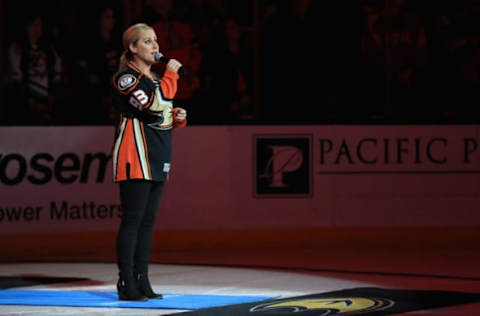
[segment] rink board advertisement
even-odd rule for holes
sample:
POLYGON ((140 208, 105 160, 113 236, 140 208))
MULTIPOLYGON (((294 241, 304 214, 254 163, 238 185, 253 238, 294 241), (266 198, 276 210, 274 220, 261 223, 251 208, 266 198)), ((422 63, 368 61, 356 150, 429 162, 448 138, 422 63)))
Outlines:
MULTIPOLYGON (((160 204, 157 230, 208 229, 229 229, 309 227, 471 226, 480 225, 480 127, 468 126, 195 126, 173 131, 174 145, 171 173, 160 204)), ((109 126, 95 127, 0 127, 0 234, 93 231, 111 231, 117 228, 121 211, 118 198, 118 190, 112 179, 111 151, 114 129, 109 126)))

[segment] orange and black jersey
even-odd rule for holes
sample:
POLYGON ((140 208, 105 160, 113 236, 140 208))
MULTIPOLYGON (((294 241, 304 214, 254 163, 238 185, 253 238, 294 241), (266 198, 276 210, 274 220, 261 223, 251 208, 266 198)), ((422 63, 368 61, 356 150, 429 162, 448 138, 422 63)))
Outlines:
POLYGON ((128 65, 115 74, 113 80, 113 89, 114 105, 117 116, 115 139, 113 150, 113 177, 116 182, 131 179, 141 179, 159 181, 165 181, 170 170, 171 154, 171 132, 173 128, 185 126, 186 122, 176 123, 173 110, 173 99, 177 89, 178 73, 166 70, 163 77, 152 79, 146 76, 132 65, 128 65))

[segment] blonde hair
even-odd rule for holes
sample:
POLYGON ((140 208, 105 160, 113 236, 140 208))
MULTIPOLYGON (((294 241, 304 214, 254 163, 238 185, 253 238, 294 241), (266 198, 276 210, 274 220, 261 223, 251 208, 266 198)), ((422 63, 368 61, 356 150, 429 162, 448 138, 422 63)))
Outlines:
POLYGON ((130 44, 136 44, 140 38, 143 33, 148 30, 152 30, 152 27, 144 23, 138 23, 133 25, 132 25, 125 30, 122 36, 122 42, 124 50, 120 58, 119 69, 125 67, 129 61, 133 60, 133 54, 130 49, 130 44))

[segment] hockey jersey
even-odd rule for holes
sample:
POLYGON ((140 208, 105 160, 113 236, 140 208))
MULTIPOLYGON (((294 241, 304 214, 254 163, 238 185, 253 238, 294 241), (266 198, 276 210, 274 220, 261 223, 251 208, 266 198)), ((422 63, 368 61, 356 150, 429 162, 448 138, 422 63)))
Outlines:
POLYGON ((175 121, 175 114, 173 110, 173 99, 177 90, 178 74, 167 69, 162 78, 149 78, 131 64, 127 65, 113 76, 113 99, 117 117, 115 137, 113 148, 113 176, 115 182, 133 179, 141 179, 157 181, 165 181, 170 170, 172 145, 171 140, 172 129, 186 125, 186 120, 179 123, 175 121))

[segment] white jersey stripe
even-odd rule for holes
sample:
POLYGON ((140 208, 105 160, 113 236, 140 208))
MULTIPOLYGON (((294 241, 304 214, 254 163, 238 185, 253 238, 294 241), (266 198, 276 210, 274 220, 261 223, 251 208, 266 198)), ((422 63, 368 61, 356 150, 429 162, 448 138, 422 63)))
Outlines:
POLYGON ((125 129, 127 121, 127 118, 123 117, 123 119, 121 123, 119 133, 115 142, 113 153, 113 180, 115 181, 117 177, 117 169, 118 155, 120 146, 123 139, 125 129))
POLYGON ((149 174, 148 162, 148 158, 146 152, 145 145, 141 128, 139 120, 137 118, 133 118, 134 135, 135 139, 140 162, 144 179, 148 180, 152 180, 152 178, 151 174, 149 174))

